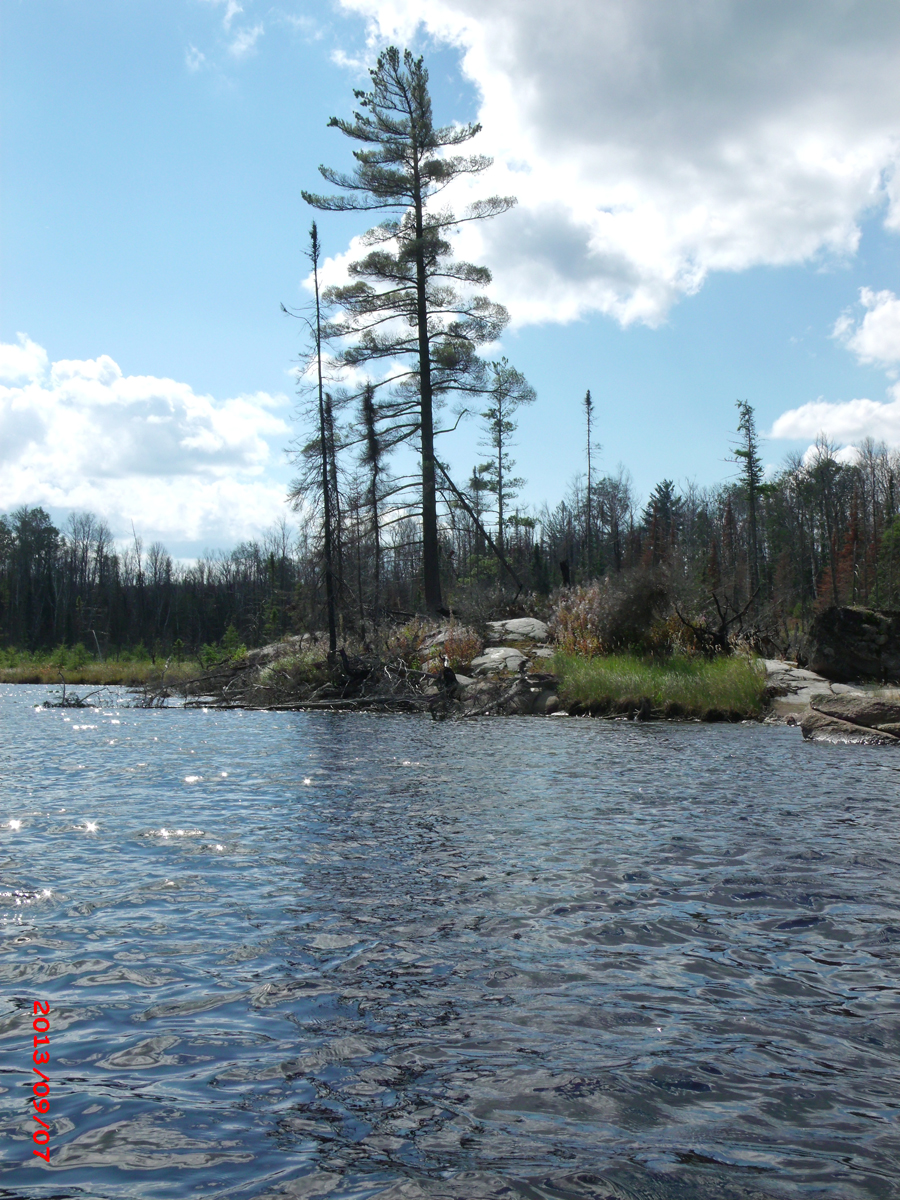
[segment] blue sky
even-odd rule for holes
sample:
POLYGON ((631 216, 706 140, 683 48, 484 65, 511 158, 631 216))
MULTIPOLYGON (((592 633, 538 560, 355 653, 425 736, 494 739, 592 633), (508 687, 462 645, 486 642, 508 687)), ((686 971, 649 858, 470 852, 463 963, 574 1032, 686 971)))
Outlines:
MULTIPOLYGON (((378 47, 394 40, 425 52, 438 120, 483 120, 481 146, 497 163, 484 187, 520 196, 516 211, 469 235, 461 250, 494 271, 493 295, 507 304, 513 320, 500 348, 536 387, 539 401, 522 415, 516 456, 528 503, 557 502, 583 465, 581 397, 593 391, 602 472, 626 465, 644 496, 661 477, 710 485, 727 477, 737 398, 754 404, 769 464, 808 446, 820 429, 845 446, 869 434, 900 447, 900 176, 900 8, 886 0, 797 0, 789 6, 722 0, 562 0, 551 9, 533 0, 342 0, 274 5, 251 0, 2 0, 2 296, 0 312, 0 510, 40 502, 58 516, 86 507, 105 516, 117 537, 137 531, 185 556, 252 536, 287 512, 282 499, 292 471, 283 450, 298 432, 292 370, 300 345, 300 330, 279 309, 305 302, 303 246, 312 214, 299 191, 318 187, 317 164, 347 166, 351 145, 326 123, 330 114, 348 114, 378 47)), ((318 214, 329 278, 339 278, 362 218, 318 214)), ((440 447, 461 480, 479 458, 477 422, 468 422, 440 447)))

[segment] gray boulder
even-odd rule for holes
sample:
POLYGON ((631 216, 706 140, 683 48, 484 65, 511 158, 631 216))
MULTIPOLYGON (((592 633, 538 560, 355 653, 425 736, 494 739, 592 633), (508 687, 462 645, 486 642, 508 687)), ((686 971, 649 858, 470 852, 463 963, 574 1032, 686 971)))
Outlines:
POLYGON ((862 727, 890 732, 890 727, 900 725, 900 701, 862 694, 852 695, 843 694, 826 697, 817 697, 814 703, 814 710, 827 717, 844 721, 862 727))
POLYGON ((549 637, 549 631, 546 623, 536 618, 527 617, 488 622, 489 636, 490 640, 503 641, 523 641, 546 642, 549 637))
POLYGON ((872 745, 876 746, 900 744, 900 738, 879 730, 840 719, 811 708, 804 716, 800 723, 803 736, 807 740, 841 744, 872 745))
POLYGON ((801 721, 801 729, 804 737, 810 740, 869 745, 900 745, 900 700, 871 695, 846 693, 832 696, 817 696, 801 721))
POLYGON ((519 651, 510 647, 502 646, 486 649, 484 654, 472 660, 470 668, 476 676, 504 672, 517 672, 520 668, 520 664, 526 662, 525 656, 519 651))

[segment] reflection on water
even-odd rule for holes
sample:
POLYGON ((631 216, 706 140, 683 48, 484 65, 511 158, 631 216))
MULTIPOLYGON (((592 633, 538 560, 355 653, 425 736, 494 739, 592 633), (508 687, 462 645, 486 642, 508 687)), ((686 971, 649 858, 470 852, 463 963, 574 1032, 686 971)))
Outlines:
POLYGON ((0 1197, 316 1197, 393 1200, 823 1197, 900 1197, 900 1005, 898 1001, 900 756, 880 749, 804 745, 795 729, 511 719, 461 725, 399 717, 109 709, 83 717, 31 709, 42 688, 0 688, 0 1045, 3 1055, 0 1197), (30 1154, 32 999, 51 999, 51 1164, 30 1154))

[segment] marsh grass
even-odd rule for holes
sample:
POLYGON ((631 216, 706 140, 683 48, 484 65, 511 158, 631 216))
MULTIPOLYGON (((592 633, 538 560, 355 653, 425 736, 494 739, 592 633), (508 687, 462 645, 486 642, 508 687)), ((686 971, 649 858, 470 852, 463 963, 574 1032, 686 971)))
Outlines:
MULTIPOLYGON (((0 652, 0 683, 58 685, 61 675, 66 684, 92 684, 96 686, 139 686, 150 683, 159 683, 163 677, 164 663, 159 661, 155 664, 146 657, 99 661, 87 655, 64 655, 57 652, 41 655, 7 650, 0 652)), ((165 684, 173 684, 196 677, 201 673, 196 662, 171 662, 165 672, 165 684)))
POLYGON ((559 652, 552 663, 559 678, 559 693, 563 704, 571 710, 604 713, 643 711, 646 715, 696 717, 708 720, 726 720, 758 717, 763 710, 766 675, 754 662, 742 657, 706 659, 676 656, 660 661, 647 660, 632 655, 618 654, 585 658, 559 652))

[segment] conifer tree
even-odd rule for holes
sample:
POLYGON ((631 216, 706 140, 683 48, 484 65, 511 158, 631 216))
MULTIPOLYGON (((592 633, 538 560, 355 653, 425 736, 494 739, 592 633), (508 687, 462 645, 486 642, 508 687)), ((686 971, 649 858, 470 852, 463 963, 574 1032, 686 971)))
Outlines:
POLYGON ((482 487, 496 497, 497 525, 497 542, 502 552, 504 548, 507 503, 513 499, 525 481, 510 475, 515 464, 510 454, 511 440, 518 426, 513 416, 522 405, 533 403, 536 397, 534 389, 526 382, 525 376, 503 358, 490 364, 490 374, 487 393, 490 402, 481 415, 485 422, 485 435, 480 445, 491 451, 491 460, 478 468, 482 487))
POLYGON ((742 443, 734 451, 734 460, 741 465, 741 474, 747 498, 748 512, 748 563, 749 585, 751 596, 755 594, 760 584, 758 518, 759 499, 763 483, 763 468, 759 453, 759 443, 755 425, 754 411, 747 401, 736 401, 739 414, 738 432, 742 435, 742 443))
MULTIPOLYGON (((310 358, 315 367, 315 401, 317 437, 303 448, 299 457, 307 462, 305 473, 291 486, 290 499, 297 505, 303 497, 317 494, 321 502, 326 608, 330 655, 335 655, 337 642, 336 623, 335 553, 336 527, 338 523, 336 470, 334 460, 334 427, 331 397, 324 392, 323 371, 322 318, 319 273, 321 250, 316 222, 312 221, 310 232, 310 249, 306 252, 312 267, 314 302, 312 320, 300 315, 308 325, 312 339, 310 358)), ((289 311, 282 305, 282 311, 289 311)))
POLYGON ((588 579, 591 575, 592 561, 592 428, 593 402, 589 388, 584 399, 584 404, 586 420, 587 450, 586 520, 585 534, 586 538, 586 565, 588 579))
POLYGON ((340 310, 327 332, 342 344, 337 356, 345 366, 401 364, 377 384, 395 386, 394 422, 419 439, 421 454, 422 563, 425 605, 432 610, 442 609, 438 542, 434 410, 442 394, 479 389, 484 369, 476 348, 496 339, 509 320, 505 308, 474 292, 491 281, 487 268, 453 260, 447 235, 462 222, 485 219, 507 211, 516 202, 511 197, 494 197, 472 203, 461 216, 429 203, 458 177, 481 174, 492 162, 482 155, 459 155, 452 152, 480 132, 477 124, 435 126, 424 61, 392 46, 383 51, 371 73, 372 91, 354 91, 360 107, 351 120, 332 118, 328 124, 362 145, 353 152, 357 164, 349 174, 320 166, 321 175, 343 193, 329 196, 303 191, 303 197, 311 206, 328 211, 381 210, 398 214, 372 229, 365 238, 370 252, 349 267, 353 283, 328 290, 325 299, 340 310))

